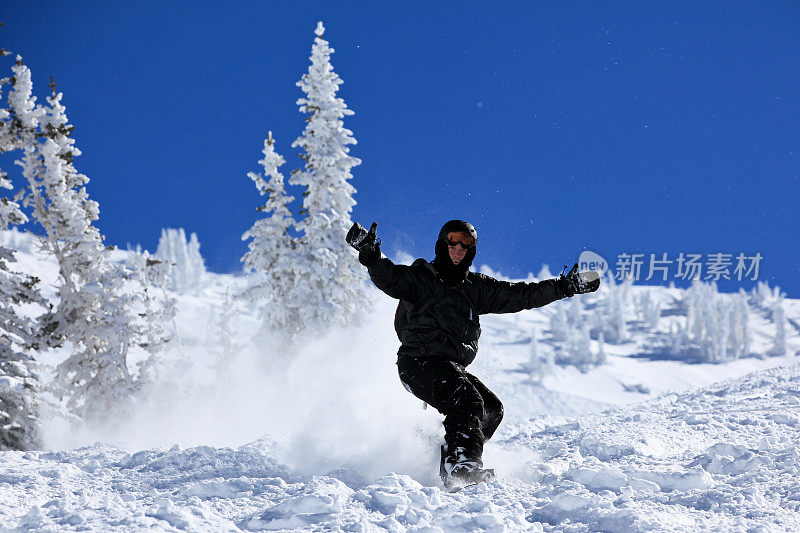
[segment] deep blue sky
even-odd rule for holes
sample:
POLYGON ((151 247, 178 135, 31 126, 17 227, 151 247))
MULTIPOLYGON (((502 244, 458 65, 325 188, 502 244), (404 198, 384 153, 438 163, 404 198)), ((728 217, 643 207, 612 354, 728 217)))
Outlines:
MULTIPOLYGON (((459 2, 445 3, 323 2, 62 2, 4 0, 0 9, 0 46, 21 54, 33 72, 36 91, 43 99, 51 73, 56 78, 82 153, 75 166, 90 177, 89 193, 101 206, 99 226, 110 244, 139 243, 154 251, 161 227, 183 227, 198 234, 208 266, 215 271, 238 271, 246 245, 239 237, 255 220, 254 208, 262 201, 246 173, 257 169, 266 132, 272 129, 287 175, 301 163, 290 145, 305 125, 295 103, 301 93, 295 83, 307 69, 317 20, 325 22, 335 70, 345 80, 339 94, 356 113, 344 122, 359 142, 350 152, 364 161, 353 170, 358 203, 352 217, 366 225, 376 219, 387 253, 399 249, 430 258, 438 227, 451 217, 472 220, 481 236, 476 264, 485 263, 513 277, 575 261, 583 249, 593 250, 614 263, 618 254, 739 253, 763 255, 760 278, 780 285, 791 296, 800 298, 800 258, 798 253, 800 169, 800 3, 787 1, 685 2, 459 2)), ((0 76, 10 75, 11 58, 4 59, 0 76)), ((722 290, 737 290, 739 282, 722 282, 722 290)))

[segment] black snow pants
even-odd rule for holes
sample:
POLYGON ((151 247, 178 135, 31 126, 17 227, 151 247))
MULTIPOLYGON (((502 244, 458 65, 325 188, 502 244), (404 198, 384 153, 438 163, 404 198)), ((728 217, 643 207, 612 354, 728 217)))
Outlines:
POLYGON ((478 378, 467 372, 463 366, 454 362, 422 357, 418 358, 400 355, 397 362, 400 379, 409 391, 444 415, 445 441, 449 450, 463 449, 467 460, 476 461, 480 466, 484 443, 491 438, 503 418, 503 405, 496 395, 489 390, 478 378))

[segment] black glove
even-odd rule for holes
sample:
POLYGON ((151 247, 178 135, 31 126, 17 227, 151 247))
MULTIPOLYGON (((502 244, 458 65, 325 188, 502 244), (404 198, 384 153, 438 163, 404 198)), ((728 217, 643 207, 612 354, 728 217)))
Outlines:
MULTIPOLYGON (((558 281, 564 295, 570 297, 576 294, 582 294, 596 291, 599 287, 600 283, 599 277, 595 272, 578 273, 578 262, 572 268, 566 275, 562 272, 558 281)), ((564 269, 566 272, 566 265, 564 269)))
POLYGON ((346 241, 359 252, 359 262, 365 266, 370 266, 376 264, 381 257, 380 242, 377 238, 377 222, 372 222, 369 232, 357 222, 353 224, 346 237, 346 241))

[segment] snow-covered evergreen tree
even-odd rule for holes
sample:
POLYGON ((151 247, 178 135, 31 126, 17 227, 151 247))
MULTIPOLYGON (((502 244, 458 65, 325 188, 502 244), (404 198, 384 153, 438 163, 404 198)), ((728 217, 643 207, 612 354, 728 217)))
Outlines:
POLYGON ((236 332, 233 326, 233 320, 236 315, 236 308, 232 292, 228 287, 223 303, 215 312, 210 326, 208 343, 215 356, 214 368, 218 379, 222 381, 228 380, 231 375, 232 366, 244 347, 237 342, 236 332))
MULTIPOLYGON (((17 56, 16 64, 11 68, 14 74, 11 78, 0 79, 0 101, 2 97, 5 84, 11 86, 5 105, 0 106, 0 154, 19 150, 34 140, 43 110, 36 106, 36 97, 32 96, 32 84, 30 70, 23 64, 21 56, 17 56)), ((20 206, 13 198, 4 196, 0 200, 0 228, 5 229, 12 225, 25 224, 28 220, 27 216, 20 210, 20 206)), ((0 167, 0 191, 5 190, 13 191, 13 186, 6 173, 0 167)))
POLYGON ((777 286, 770 288, 768 283, 764 281, 759 281, 754 289, 753 288, 750 294, 749 301, 754 306, 769 310, 773 309, 776 301, 780 298, 781 292, 780 287, 777 286))
MULTIPOLYGON (((46 304, 37 287, 38 279, 14 270, 11 265, 16 261, 13 250, 0 244, 0 450, 34 450, 39 444, 39 430, 38 425, 39 403, 38 394, 40 387, 36 364, 31 351, 49 342, 34 320, 20 310, 19 306, 25 304, 37 304, 44 308, 46 304)), ((0 102, 5 84, 11 85, 7 103, 0 108, 0 153, 8 153, 18 150, 34 137, 41 112, 36 110, 35 99, 31 94, 30 72, 19 57, 13 69, 14 77, 0 80, 0 102)), ((28 218, 22 211, 19 204, 10 197, 2 196, 0 200, 0 232, 11 226, 27 223, 28 218)), ((0 195, 4 190, 13 191, 12 183, 5 172, 0 169, 0 195)))
MULTIPOLYGON (((10 152, 21 149, 27 139, 33 139, 41 112, 35 112, 35 99, 32 95, 32 87, 29 70, 23 63, 19 56, 16 63, 12 69, 14 77, 0 79, 0 103, 6 85, 10 85, 11 89, 5 105, 0 106, 0 154, 10 152)), ((9 226, 27 223, 28 217, 20 210, 20 205, 11 198, 4 195, 0 199, 0 230, 6 230, 9 226)), ((13 191, 13 186, 7 174, 0 168, 0 195, 5 191, 13 191)))
POLYGON ((205 264, 200 252, 200 245, 196 234, 192 233, 188 241, 184 229, 166 228, 162 230, 155 257, 169 265, 169 288, 177 291, 181 291, 195 286, 201 282, 206 272, 205 264))
POLYGON ((154 281, 165 279, 168 271, 168 265, 150 256, 149 251, 143 252, 131 252, 131 258, 135 275, 135 290, 140 292, 142 296, 137 315, 139 319, 139 330, 143 333, 138 344, 149 353, 147 358, 139 363, 139 370, 137 380, 137 388, 141 388, 147 383, 153 383, 158 379, 162 365, 161 354, 173 338, 175 333, 173 328, 176 311, 176 299, 154 281))
POLYGON ((605 319, 600 325, 600 329, 605 333, 607 339, 614 343, 619 344, 629 341, 629 335, 626 317, 629 297, 632 284, 632 278, 627 278, 620 284, 616 284, 613 275, 608 275, 606 285, 607 291, 604 305, 605 309, 603 315, 605 319))
POLYGON ((260 219, 242 236, 243 240, 252 239, 248 246, 249 251, 242 257, 245 272, 252 273, 249 286, 243 295, 245 299, 258 307, 262 331, 293 331, 299 324, 298 302, 292 296, 299 283, 306 283, 297 276, 295 243, 289 231, 296 223, 288 206, 295 198, 286 194, 283 175, 277 169, 286 162, 275 150, 271 131, 263 147, 264 158, 258 161, 264 167, 264 174, 253 172, 247 173, 261 195, 267 197, 266 203, 255 211, 264 213, 266 217, 260 219))
POLYGON ((580 299, 574 298, 566 302, 567 327, 564 332, 566 337, 560 346, 555 358, 556 363, 563 365, 573 365, 579 368, 586 369, 603 363, 604 361, 598 359, 597 354, 593 353, 590 347, 590 329, 583 315, 583 305, 580 299))
POLYGON ((670 321, 670 328, 669 347, 671 354, 677 358, 685 351, 688 340, 688 329, 677 325, 674 321, 670 321))
POLYGON ((583 300, 576 298, 551 304, 554 309, 550 316, 550 329, 553 340, 557 342, 554 360, 558 365, 573 365, 583 370, 603 363, 605 359, 592 352, 590 347, 591 333, 591 327, 588 317, 584 311, 583 300))
POLYGON ((750 345, 746 302, 743 294, 728 295, 720 294, 715 283, 704 283, 695 279, 690 288, 686 290, 683 306, 687 314, 687 323, 683 331, 677 333, 688 352, 697 356, 701 361, 718 363, 736 359, 746 354, 750 345))
MULTIPOLYGON (((70 135, 73 128, 68 122, 61 94, 54 91, 47 99, 48 106, 34 108, 40 110, 38 138, 25 137, 22 160, 18 161, 28 185, 24 201, 26 206, 31 206, 33 219, 47 232, 41 239, 42 250, 55 256, 59 264, 58 308, 51 318, 55 336, 70 342, 74 352, 56 368, 56 393, 67 398, 67 405, 78 415, 102 414, 102 410, 128 395, 131 383, 126 361, 129 347, 136 342, 137 334, 133 312, 133 295, 122 293, 123 273, 111 263, 99 232, 92 222, 99 216, 98 204, 89 198, 85 188, 88 178, 75 169, 73 161, 80 153, 70 135)), ((30 99, 19 98, 11 103, 17 116, 33 113, 30 99)), ((19 74, 26 86, 30 84, 30 71, 20 69, 19 74)))
MULTIPOLYGON (((38 424, 38 401, 39 383, 36 365, 30 350, 39 347, 40 335, 35 321, 19 310, 21 304, 38 304, 44 307, 45 302, 37 288, 38 279, 13 270, 10 264, 15 262, 14 252, 0 244, 0 449, 33 450, 39 445, 38 424)), ((16 203, 3 198, 0 202, 0 231, 7 229, 9 223, 20 224, 25 222, 26 218, 16 203)), ((6 176, 0 174, 0 188, 11 188, 6 176)))
POLYGON ((348 145, 356 143, 351 131, 343 127, 343 117, 354 114, 336 94, 342 81, 332 68, 329 56, 334 52, 323 38, 324 27, 321 21, 317 26, 309 70, 297 84, 307 96, 298 100, 300 111, 307 114, 307 124, 303 133, 291 146, 303 148, 304 169, 293 172, 290 183, 305 187, 302 212, 306 217, 295 226, 302 233, 298 270, 305 280, 298 288, 296 299, 302 304, 300 320, 307 324, 321 325, 348 321, 357 310, 363 310, 366 303, 364 269, 357 264, 356 256, 343 239, 352 224, 350 215, 355 204, 353 197, 355 189, 349 182, 352 178, 351 169, 362 161, 349 155, 348 145))
POLYGON ((601 332, 599 335, 597 340, 598 344, 598 351, 596 355, 596 359, 601 363, 606 361, 607 357, 605 350, 605 338, 603 333, 601 332))
POLYGON ((554 358, 551 351, 543 351, 539 345, 537 335, 535 329, 531 331, 531 339, 528 363, 523 367, 528 376, 528 382, 535 384, 540 384, 544 378, 554 372, 554 358))
POLYGON ((549 265, 543 264, 539 272, 536 276, 536 280, 540 281, 553 278, 554 277, 550 270, 549 265))
POLYGON ((638 300, 638 306, 641 319, 652 331, 657 329, 661 311, 661 303, 653 300, 650 290, 645 290, 640 296, 638 300))
POLYGON ((740 289, 738 294, 732 296, 733 300, 733 313, 729 343, 732 348, 734 358, 737 359, 745 355, 750 353, 750 338, 748 297, 744 289, 740 289))
POLYGON ((775 335, 772 346, 769 352, 772 355, 785 355, 787 351, 787 347, 785 325, 785 315, 783 307, 784 293, 779 293, 774 305, 772 312, 772 318, 775 325, 775 335))
POLYGON ((0 450, 28 450, 38 448, 39 440, 38 420, 39 404, 38 395, 40 387, 36 363, 31 354, 32 349, 38 348, 38 333, 35 322, 17 310, 17 305, 35 303, 45 306, 36 286, 38 280, 12 271, 9 264, 14 261, 13 254, 6 248, 0 246, 0 450))
POLYGON ((550 322, 550 331, 555 341, 565 341, 569 338, 571 326, 569 322, 569 318, 567 314, 567 308, 565 300, 551 304, 552 310, 549 316, 550 322))

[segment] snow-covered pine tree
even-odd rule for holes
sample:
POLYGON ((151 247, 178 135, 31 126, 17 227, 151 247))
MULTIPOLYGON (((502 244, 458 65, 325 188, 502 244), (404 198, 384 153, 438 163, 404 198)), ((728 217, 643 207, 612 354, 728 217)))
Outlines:
MULTIPOLYGON (((39 406, 38 395, 40 386, 35 361, 31 354, 32 350, 47 342, 44 332, 40 331, 35 321, 18 309, 21 304, 38 304, 44 308, 46 304, 37 287, 39 279, 13 270, 10 264, 15 262, 14 251, 0 244, 0 450, 28 450, 38 448, 40 439, 38 421, 39 406)), ((0 79, 0 102, 6 83, 12 86, 8 99, 8 107, 0 106, 0 153, 12 152, 21 148, 27 139, 32 139, 38 125, 38 113, 32 96, 29 72, 19 57, 13 69, 15 77, 0 79)), ((28 218, 12 198, 2 197, 0 201, 0 232, 11 226, 27 223, 28 218)), ((0 169, 0 190, 13 190, 13 185, 5 172, 0 169)))
POLYGON ((620 344, 628 341, 629 337, 626 318, 626 311, 632 280, 631 276, 627 278, 620 284, 616 284, 613 275, 608 275, 606 299, 604 304, 605 308, 603 315, 605 318, 603 325, 602 331, 608 335, 608 339, 613 343, 620 344))
POLYGON ((607 360, 607 355, 605 349, 605 340, 604 333, 600 332, 597 339, 598 345, 598 350, 596 356, 596 358, 599 362, 601 364, 607 360))
POLYGON ((531 337, 528 362, 523 367, 528 376, 527 381, 533 384, 541 384, 543 379, 554 372, 555 363, 553 355, 551 351, 542 351, 539 345, 536 331, 534 328, 531 333, 531 337))
POLYGON ((183 228, 164 228, 162 232, 155 255, 156 258, 169 265, 169 277, 170 283, 168 287, 178 292, 195 286, 201 282, 206 271, 204 261, 199 251, 200 245, 196 234, 192 233, 188 242, 183 228))
POLYGON ((12 251, 0 245, 0 450, 28 450, 37 448, 39 444, 38 415, 39 409, 38 395, 40 387, 36 363, 31 354, 32 350, 39 348, 39 333, 36 322, 18 310, 18 305, 35 303, 45 307, 45 302, 37 288, 38 279, 12 270, 9 264, 15 261, 12 251))
POLYGON ((223 382, 230 381, 234 364, 244 347, 237 342, 233 322, 237 312, 232 291, 228 288, 222 305, 215 312, 210 326, 208 343, 214 354, 214 366, 217 379, 223 382))
POLYGON ((567 309, 566 302, 555 302, 552 306, 552 311, 549 316, 550 322, 550 331, 555 341, 567 341, 569 337, 571 327, 567 313, 567 309))
POLYGON ((537 280, 540 281, 553 278, 554 277, 549 268, 549 265, 543 264, 539 272, 536 277, 537 280))
POLYGON ((769 355, 785 355, 788 349, 787 347, 785 325, 785 313, 783 307, 784 293, 778 292, 772 312, 772 319, 775 324, 775 335, 773 341, 773 345, 769 351, 769 355))
MULTIPOLYGON (((10 78, 0 79, 0 98, 2 97, 3 87, 7 84, 11 86, 6 105, 0 108, 0 154, 18 150, 33 142, 38 130, 39 122, 44 110, 36 104, 36 97, 32 95, 32 85, 30 69, 23 64, 21 56, 17 56, 16 61, 12 69, 14 75, 10 78)), ((24 224, 28 219, 20 209, 20 205, 10 198, 1 198, 0 203, 0 227, 6 228, 13 224, 24 224)), ((0 168, 0 188, 13 190, 13 186, 4 171, 0 168)))
POLYGON ((150 256, 149 251, 131 252, 133 267, 137 284, 136 290, 140 290, 142 295, 141 307, 138 311, 139 329, 143 334, 139 341, 139 345, 147 351, 149 355, 146 359, 138 363, 137 389, 156 382, 160 374, 160 370, 163 365, 160 355, 174 337, 174 331, 170 326, 175 324, 176 306, 176 299, 172 296, 162 287, 158 287, 155 281, 165 279, 169 268, 165 263, 150 256))
POLYGON ((291 146, 303 148, 304 169, 295 171, 289 183, 305 187, 302 213, 307 216, 295 226, 303 234, 300 240, 298 269, 304 280, 296 292, 297 301, 302 304, 300 317, 303 323, 320 325, 346 322, 366 306, 364 269, 357 264, 355 253, 345 244, 344 237, 352 224, 350 215, 355 204, 353 197, 355 189, 349 182, 352 168, 362 161, 349 155, 348 145, 356 143, 351 131, 343 127, 343 116, 354 114, 336 94, 342 81, 333 70, 330 60, 332 50, 323 38, 324 25, 318 22, 309 70, 297 84, 307 96, 297 101, 300 111, 307 114, 307 124, 303 133, 291 146))
POLYGON ((249 251, 245 253, 241 260, 244 264, 244 271, 251 273, 249 286, 243 294, 244 298, 258 307, 262 332, 276 331, 293 332, 299 325, 299 313, 298 302, 291 296, 299 282, 303 282, 296 271, 295 244, 289 231, 296 223, 288 206, 295 198, 286 194, 283 175, 277 169, 286 162, 275 150, 271 130, 264 142, 263 157, 259 162, 264 167, 264 175, 250 171, 247 176, 253 181, 261 196, 267 196, 266 203, 255 210, 264 213, 267 217, 257 220, 251 228, 241 236, 243 240, 252 239, 248 246, 249 251))
POLYGON ((583 305, 580 299, 574 298, 565 303, 567 316, 566 339, 561 345, 555 360, 560 365, 573 365, 584 370, 602 363, 590 349, 590 331, 583 314, 583 305))
POLYGON ((766 281, 758 281, 756 287, 752 289, 749 300, 752 305, 768 310, 772 309, 775 302, 781 295, 780 287, 776 286, 771 289, 766 281))
POLYGON ((654 300, 650 290, 645 289, 638 299, 638 310, 642 320, 652 331, 657 329, 661 311, 661 303, 654 300))
POLYGON ((743 292, 733 295, 719 294, 715 282, 705 283, 696 279, 685 293, 682 305, 687 315, 686 326, 678 333, 685 348, 696 355, 704 362, 718 363, 734 360, 748 353, 750 342, 746 296, 743 292))
POLYGON ((733 300, 733 316, 730 331, 730 335, 729 344, 732 348, 734 352, 734 358, 738 359, 749 353, 750 349, 749 313, 748 296, 744 289, 740 289, 739 293, 732 296, 733 300))
MULTIPOLYGON (((67 399, 67 407, 80 416, 102 415, 104 410, 129 394, 131 382, 127 366, 128 350, 139 334, 136 330, 132 304, 135 296, 122 292, 123 273, 111 263, 99 232, 92 222, 98 218, 98 204, 89 198, 85 188, 88 178, 74 169, 73 158, 81 154, 70 135, 73 128, 68 122, 60 93, 56 93, 53 84, 53 94, 47 100, 48 106, 40 107, 39 137, 25 139, 22 160, 18 161, 28 185, 23 204, 32 207, 32 217, 46 232, 40 243, 43 250, 55 256, 59 264, 60 284, 57 289, 59 300, 57 309, 53 316, 54 334, 72 344, 74 352, 56 368, 55 393, 67 399)), ((31 112, 30 101, 18 98, 14 111, 18 116, 31 112)), ((24 85, 30 84, 30 71, 19 69, 20 78, 25 77, 24 85)))

